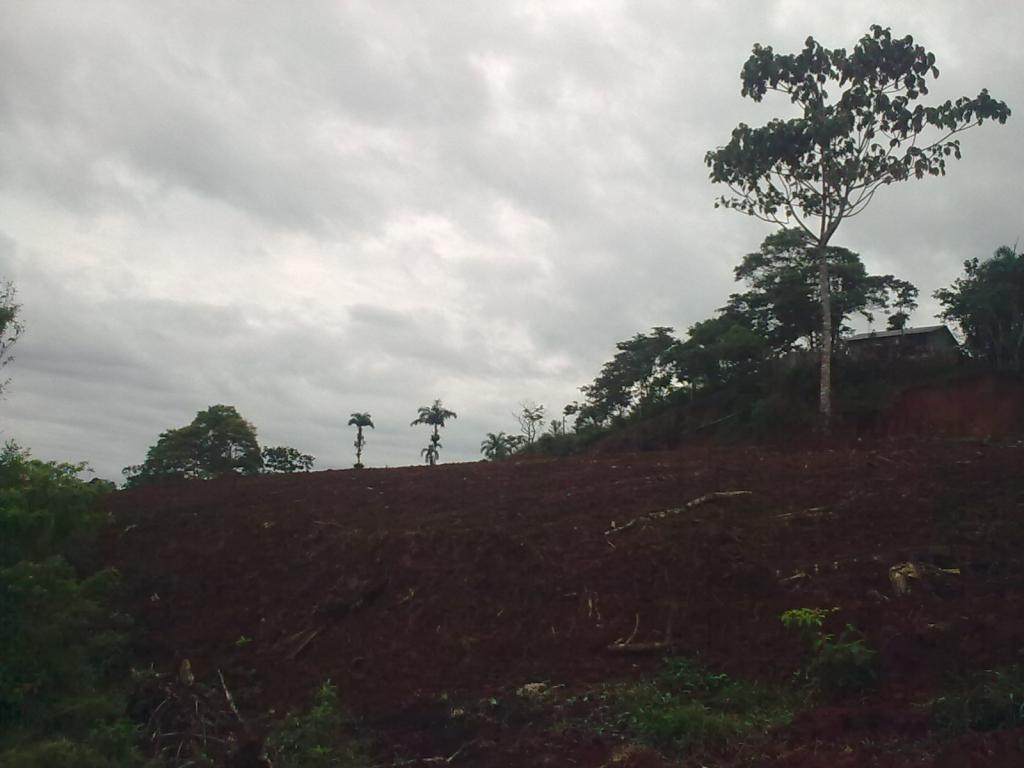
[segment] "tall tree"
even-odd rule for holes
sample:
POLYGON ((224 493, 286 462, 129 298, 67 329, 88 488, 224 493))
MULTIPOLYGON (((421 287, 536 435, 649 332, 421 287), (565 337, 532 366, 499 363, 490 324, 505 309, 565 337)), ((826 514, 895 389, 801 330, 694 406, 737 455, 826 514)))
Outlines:
POLYGON ((366 412, 356 412, 351 414, 351 418, 348 422, 348 426, 355 426, 357 430, 357 434, 354 443, 356 450, 356 461, 353 468, 359 469, 363 468, 361 457, 365 441, 363 430, 366 427, 373 429, 374 425, 372 421, 371 414, 366 412))
POLYGON ((828 245, 842 222, 863 212, 881 186, 915 177, 944 174, 947 157, 960 158, 959 133, 990 118, 1003 124, 1010 115, 1009 108, 983 90, 974 98, 965 97, 928 107, 913 103, 928 92, 928 79, 938 77, 934 55, 908 37, 893 38, 890 29, 874 25, 852 50, 825 48, 809 36, 800 54, 776 54, 771 47, 755 46, 741 73, 742 94, 760 102, 769 90, 785 94, 802 114, 788 120, 776 119, 759 128, 737 125, 728 144, 706 154, 711 181, 726 184, 732 193, 715 203, 784 227, 794 226, 804 231, 817 250, 822 324, 820 406, 822 428, 828 430, 831 422, 831 373, 832 341, 828 245))
POLYGON ((446 421, 457 418, 457 413, 444 408, 441 400, 437 398, 431 406, 422 406, 418 408, 418 417, 411 422, 410 427, 422 424, 433 427, 428 446, 422 450, 421 454, 428 465, 432 466, 436 465, 439 459, 439 453, 441 446, 439 435, 439 429, 445 426, 446 421))
MULTIPOLYGON (((20 306, 15 302, 16 296, 16 290, 12 282, 0 282, 0 368, 4 368, 12 359, 11 350, 24 329, 22 324, 19 320, 20 306)), ((1 394, 10 380, 0 380, 0 392, 1 394)))
POLYGON ((1024 255, 1009 246, 1003 246, 996 250, 992 258, 980 262, 977 258, 964 262, 964 274, 949 288, 936 291, 935 296, 943 306, 942 317, 959 325, 968 348, 972 353, 985 359, 997 370, 1024 372, 1024 255))
POLYGON ((131 485, 162 478, 189 478, 206 479, 235 474, 256 474, 262 469, 262 458, 254 426, 244 419, 233 406, 215 405, 198 413, 190 425, 161 433, 156 444, 149 449, 144 464, 123 469, 127 484, 131 485))
MULTIPOLYGON (((766 237, 758 251, 746 255, 735 271, 736 279, 747 284, 747 291, 732 295, 723 313, 745 320, 754 331, 769 340, 775 353, 783 353, 797 346, 820 349, 822 324, 816 247, 806 233, 798 229, 783 229, 766 237)), ((845 324, 851 315, 858 314, 871 322, 876 311, 893 311, 904 318, 916 307, 917 288, 908 282, 889 275, 869 275, 858 254, 844 248, 829 246, 827 252, 829 279, 832 342, 851 329, 845 324)))

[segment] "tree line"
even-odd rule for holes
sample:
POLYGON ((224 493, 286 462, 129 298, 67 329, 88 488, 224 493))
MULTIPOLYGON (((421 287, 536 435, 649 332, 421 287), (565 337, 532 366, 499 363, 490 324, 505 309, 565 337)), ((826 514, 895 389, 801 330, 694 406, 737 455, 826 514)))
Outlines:
MULTIPOLYGON (((786 229, 768 236, 758 251, 745 255, 734 271, 735 280, 743 285, 713 316, 690 326, 684 336, 677 336, 673 327, 658 326, 615 344, 616 354, 604 364, 592 383, 582 386, 583 401, 566 404, 560 420, 551 420, 544 435, 489 433, 480 448, 487 458, 498 459, 520 452, 539 441, 543 447, 571 432, 588 433, 658 412, 667 403, 683 397, 689 402, 728 391, 752 398, 772 383, 765 380, 769 372, 787 360, 819 354, 824 342, 818 297, 816 246, 797 230, 786 229)), ((949 286, 932 293, 942 307, 939 317, 954 326, 963 338, 962 353, 993 371, 1024 375, 1024 255, 1014 246, 1002 246, 987 260, 965 260, 962 275, 949 286)), ((916 306, 919 290, 909 282, 892 276, 869 274, 857 253, 831 245, 828 250, 832 357, 843 348, 843 337, 852 331, 851 322, 855 316, 872 323, 882 316, 887 330, 903 329, 916 306)), ((518 419, 544 418, 544 406, 525 406, 518 419)))
MULTIPOLYGON (((198 412, 190 424, 180 428, 166 430, 160 434, 156 444, 149 448, 143 463, 126 467, 122 470, 127 488, 157 480, 176 479, 210 479, 234 475, 252 475, 266 473, 309 472, 316 459, 289 446, 260 447, 255 427, 240 414, 234 406, 217 404, 198 412)), ((439 430, 458 416, 438 399, 428 406, 421 406, 411 426, 426 425, 432 428, 427 446, 420 453, 429 466, 438 464, 442 447, 439 430)), ((363 429, 375 427, 371 414, 366 412, 354 412, 347 424, 356 428, 354 469, 365 468, 361 458, 367 441, 363 429)))

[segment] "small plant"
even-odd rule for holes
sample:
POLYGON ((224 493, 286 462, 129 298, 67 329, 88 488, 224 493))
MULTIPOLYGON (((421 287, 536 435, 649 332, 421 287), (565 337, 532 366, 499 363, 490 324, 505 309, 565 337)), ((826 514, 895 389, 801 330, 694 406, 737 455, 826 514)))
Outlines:
POLYGON ((727 675, 713 671, 692 658, 666 658, 663 672, 655 678, 636 683, 609 687, 595 698, 594 719, 588 724, 592 730, 631 736, 652 747, 681 754, 695 754, 715 751, 738 739, 754 739, 772 727, 788 722, 791 713, 784 696, 754 683, 732 679, 727 675))
POLYGON ((1003 669, 987 671, 977 677, 963 693, 941 697, 933 701, 933 721, 939 729, 957 734, 972 731, 983 732, 1017 727, 1024 724, 1024 666, 1014 665, 1003 669))
POLYGON ((352 720, 343 710, 339 702, 336 687, 327 680, 318 690, 312 707, 304 713, 290 712, 285 719, 272 730, 266 741, 266 753, 276 768, 361 768, 370 764, 363 747, 352 732, 352 720))
POLYGON ((803 677, 828 698, 836 698, 860 692, 873 686, 877 680, 877 653, 866 645, 860 632, 848 623, 838 637, 823 630, 827 617, 840 609, 800 608, 784 612, 780 617, 784 627, 797 629, 808 640, 813 657, 803 673, 803 677))

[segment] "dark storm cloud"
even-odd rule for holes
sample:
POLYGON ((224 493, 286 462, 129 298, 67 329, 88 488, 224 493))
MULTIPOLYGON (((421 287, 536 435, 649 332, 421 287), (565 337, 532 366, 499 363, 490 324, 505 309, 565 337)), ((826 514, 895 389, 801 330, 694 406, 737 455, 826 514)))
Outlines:
MULTIPOLYGON (((740 98, 738 73, 755 40, 791 52, 812 34, 829 47, 850 46, 877 20, 935 50, 941 72, 935 99, 976 93, 983 86, 1022 111, 1022 15, 1000 3, 966 12, 961 4, 734 3, 408 2, 201 3, 0 2, 0 229, 0 273, 17 281, 29 330, 20 343, 0 429, 49 457, 90 459, 104 475, 140 460, 161 430, 187 423, 197 410, 218 402, 233 404, 258 427, 264 442, 292 444, 335 467, 351 463, 349 412, 372 411, 377 425, 367 451, 372 464, 416 462, 424 435, 408 426, 417 408, 439 397, 460 414, 444 438, 446 457, 475 458, 484 432, 516 428, 510 412, 525 398, 559 410, 613 353, 615 342, 657 324, 683 329, 714 311, 733 289, 731 267, 769 232, 766 225, 716 209, 702 158, 741 121, 758 125, 791 109, 776 99, 759 104, 740 98)), ((962 261, 1020 237, 1017 180, 1024 161, 1018 118, 963 135, 964 161, 952 164, 947 178, 886 188, 865 215, 844 225, 837 239, 862 254, 871 268, 912 279, 926 296, 955 277, 962 261)), ((916 322, 931 323, 935 302, 923 301, 916 322)))

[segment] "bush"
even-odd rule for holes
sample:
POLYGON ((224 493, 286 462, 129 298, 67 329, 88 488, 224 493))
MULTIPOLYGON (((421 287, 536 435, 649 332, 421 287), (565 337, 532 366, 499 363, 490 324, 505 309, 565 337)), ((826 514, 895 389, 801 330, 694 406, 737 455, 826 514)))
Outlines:
POLYGON ((809 641, 812 657, 803 674, 816 690, 828 698, 837 698, 861 692, 873 686, 877 681, 878 673, 877 652, 868 648, 860 632, 848 623, 838 637, 826 632, 822 628, 827 617, 839 609, 800 608, 784 612, 780 618, 784 626, 798 629, 809 641))

